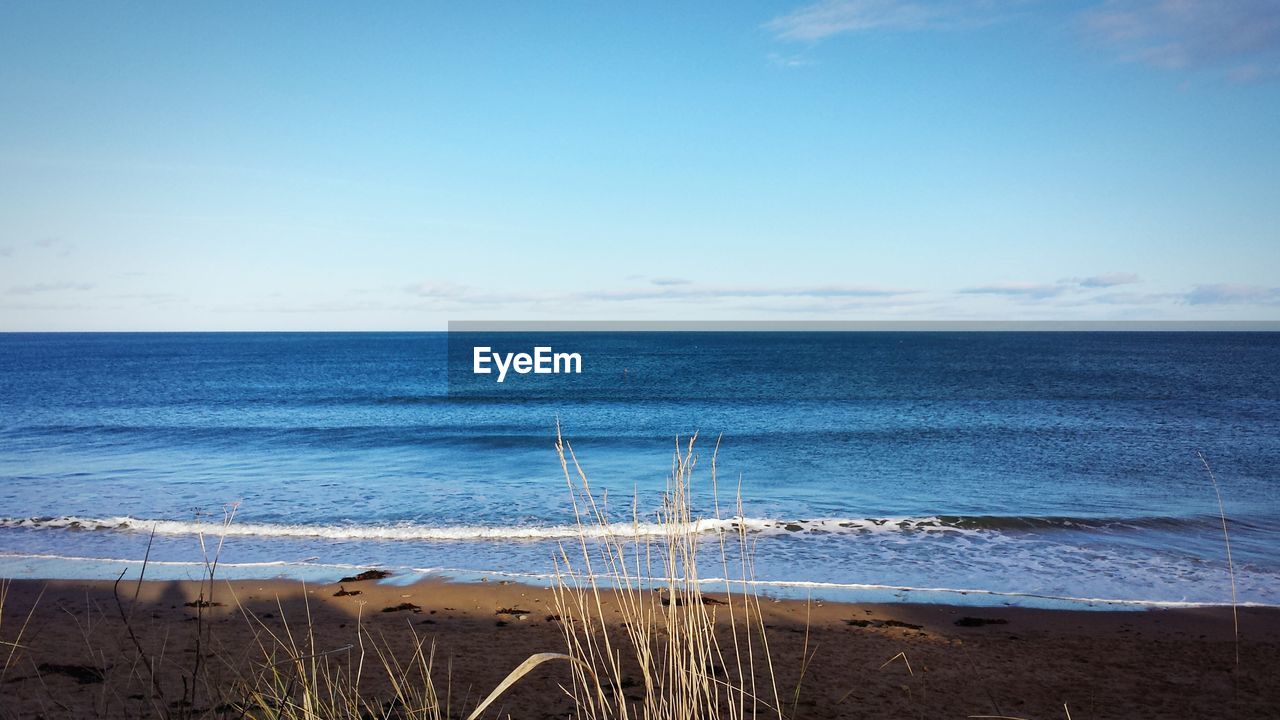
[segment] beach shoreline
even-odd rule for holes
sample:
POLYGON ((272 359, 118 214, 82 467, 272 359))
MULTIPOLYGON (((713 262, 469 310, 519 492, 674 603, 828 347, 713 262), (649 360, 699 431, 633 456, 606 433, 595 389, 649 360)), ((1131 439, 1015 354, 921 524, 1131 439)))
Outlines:
MULTIPOLYGON (((1274 717, 1280 706, 1280 690, 1271 679, 1280 673, 1280 608, 1239 608, 1239 665, 1231 607, 1168 608, 1139 611, 1070 610, 901 603, 865 604, 761 598, 761 611, 779 692, 788 699, 788 715, 810 718, 998 715, 1035 718, 1070 717, 1274 717)), ((264 638, 289 632, 307 650, 341 666, 360 648, 379 643, 396 654, 411 653, 417 642, 434 648, 438 686, 448 686, 457 713, 476 703, 529 655, 565 649, 551 588, 505 581, 464 583, 436 580, 399 584, 369 580, 312 585, 290 580, 216 580, 212 585, 191 581, 82 581, 21 579, 8 581, 0 640, 20 643, 0 685, 5 717, 124 717, 155 714, 159 703, 173 703, 194 655, 204 654, 207 690, 197 694, 192 708, 232 710, 236 684, 267 663, 264 638), (155 667, 167 692, 147 692, 138 672, 140 654, 155 667)), ((487 716, 564 717, 571 707, 558 686, 568 681, 567 669, 551 663, 534 671, 502 697, 487 716)), ((374 697, 388 689, 370 672, 367 691, 374 697)), ((618 611, 606 590, 605 621, 618 611)))

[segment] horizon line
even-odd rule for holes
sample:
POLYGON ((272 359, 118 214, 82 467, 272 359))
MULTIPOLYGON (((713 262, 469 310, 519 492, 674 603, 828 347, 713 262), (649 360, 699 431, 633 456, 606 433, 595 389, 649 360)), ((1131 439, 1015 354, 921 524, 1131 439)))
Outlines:
POLYGON ((0 335, 37 335, 248 334, 416 334, 461 332, 944 332, 1280 332, 1280 321, 1245 321, 1223 320, 1185 321, 1172 320, 1150 321, 829 321, 683 321, 449 321, 445 328, 403 329, 262 330, 238 329, 198 330, 0 330, 0 335))

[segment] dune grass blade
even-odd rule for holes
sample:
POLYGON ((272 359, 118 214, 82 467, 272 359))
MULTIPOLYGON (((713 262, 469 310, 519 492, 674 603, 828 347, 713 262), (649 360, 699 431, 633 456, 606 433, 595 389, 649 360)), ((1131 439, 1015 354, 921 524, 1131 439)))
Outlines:
MULTIPOLYGON (((569 654, 582 662, 573 664, 570 692, 577 706, 577 716, 594 720, 742 720, 764 716, 783 717, 758 598, 750 586, 750 551, 740 522, 733 530, 741 545, 743 578, 731 580, 725 530, 717 529, 726 599, 704 597, 698 569, 700 548, 713 546, 701 532, 692 497, 696 437, 677 441, 663 501, 654 518, 664 531, 656 538, 637 532, 642 519, 635 499, 630 506, 630 526, 613 518, 604 495, 598 498, 572 448, 557 429, 557 449, 579 530, 574 552, 561 546, 553 592, 569 654)), ((716 466, 713 454, 711 488, 716 492, 716 466)))
POLYGON ((533 654, 513 670, 475 709, 466 720, 475 720, 500 696, 528 673, 543 663, 555 660, 563 660, 583 666, 584 672, 591 673, 591 668, 576 658, 562 653, 554 653, 549 652, 533 654))
POLYGON ((1219 508, 1231 586, 1233 625, 1235 648, 1235 663, 1238 667, 1240 663, 1240 651, 1238 605, 1236 580, 1234 570, 1227 519, 1220 489, 1215 474, 1207 460, 1201 452, 1196 451, 1210 477, 1216 496, 1219 508))

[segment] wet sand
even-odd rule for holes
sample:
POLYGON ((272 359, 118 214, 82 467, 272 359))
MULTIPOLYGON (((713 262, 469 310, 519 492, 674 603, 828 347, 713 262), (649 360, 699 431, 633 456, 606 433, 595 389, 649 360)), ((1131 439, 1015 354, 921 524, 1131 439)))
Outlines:
MULTIPOLYGON (((30 610, 30 621, 0 684, 0 717, 155 717, 180 708, 211 717, 238 717, 233 704, 244 695, 240 684, 266 664, 262 642, 268 630, 282 637, 287 625, 302 649, 344 668, 358 656, 362 624, 367 648, 376 641, 406 659, 419 639, 434 647, 437 688, 450 695, 452 714, 462 717, 513 668, 533 653, 563 651, 564 639, 549 588, 496 582, 464 584, 434 581, 403 585, 361 581, 330 585, 309 585, 283 580, 217 582, 210 607, 196 607, 200 586, 193 582, 121 583, 118 604, 110 582, 14 580, 3 607, 0 641, 12 642, 30 610), (182 706, 183 680, 200 657, 193 705, 182 706), (140 655, 159 669, 156 689, 142 679, 140 655), (309 615, 315 644, 305 638, 309 615)), ((1239 665, 1230 608, 1167 609, 1132 612, 959 607, 918 604, 861 605, 764 599, 763 613, 777 684, 787 718, 891 718, 997 716, 1027 718, 1171 718, 1280 718, 1280 609, 1240 608, 1239 665)), ((570 679, 565 664, 549 663, 537 669, 495 704, 485 717, 544 718, 570 716, 572 705, 558 686, 570 679)), ((362 687, 372 697, 390 692, 378 673, 367 670, 362 687)), ((616 605, 606 602, 605 616, 617 616, 616 605)))

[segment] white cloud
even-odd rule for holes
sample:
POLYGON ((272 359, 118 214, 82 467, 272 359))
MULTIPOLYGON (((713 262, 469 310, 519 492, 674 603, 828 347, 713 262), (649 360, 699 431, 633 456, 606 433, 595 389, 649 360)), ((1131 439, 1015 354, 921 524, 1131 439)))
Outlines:
MULTIPOLYGON (((1212 72, 1233 83, 1257 82, 1280 77, 1280 2, 1273 0, 1095 0, 1069 15, 1088 37, 1110 49, 1120 60, 1169 70, 1212 72)), ((1008 18, 1019 9, 1033 4, 1032 0, 820 0, 769 20, 762 26, 778 40, 813 43, 839 35, 880 31, 908 32, 932 30, 950 30, 988 25, 1008 18)), ((785 67, 808 62, 804 57, 770 53, 768 61, 785 67)), ((1062 17, 1049 3, 1040 3, 1049 22, 1061 22, 1062 17)))
POLYGON ((457 312, 485 308, 492 310, 508 308, 521 311, 532 309, 573 313, 585 306, 610 305, 627 311, 670 307, 676 304, 693 304, 728 303, 736 306, 751 301, 757 306, 764 304, 784 312, 801 299, 834 307, 839 304, 875 299, 892 300, 911 296, 915 290, 868 285, 843 284, 792 286, 751 285, 700 285, 681 278, 651 278, 649 285, 621 288, 558 292, 552 291, 495 291, 467 286, 432 283, 413 284, 405 288, 408 293, 427 301, 433 309, 457 312))
POLYGON ((46 236, 35 241, 31 244, 36 248, 42 250, 55 252, 58 257, 68 257, 76 247, 60 237, 46 236))
POLYGON ((1253 285, 1231 284, 1202 284, 1196 286, 1183 297, 1186 303, 1193 305, 1267 305, 1280 304, 1280 288, 1253 285))
POLYGON ((112 300, 122 300, 134 302, 145 305, 168 305, 187 301, 185 296, 174 293, 160 292, 153 292, 151 293, 143 292, 141 293, 122 293, 109 296, 112 300))
POLYGON ((1273 0, 1108 0, 1083 14, 1084 26, 1090 35, 1112 47, 1122 60, 1170 70, 1210 70, 1220 72, 1232 82, 1249 82, 1276 75, 1280 70, 1280 4, 1273 0))
POLYGON ((36 283, 9 287, 8 294, 15 295, 27 295, 66 291, 86 291, 92 289, 93 285, 89 283, 63 282, 56 282, 52 283, 36 283))
POLYGON ((422 297, 437 298, 459 298, 464 297, 470 293, 471 289, 466 286, 454 283, 453 282, 428 282, 416 283, 406 287, 406 292, 422 297))
POLYGON ((1044 283, 1014 282, 1002 282, 961 289, 957 292, 964 294, 979 294, 998 295, 1037 299, 1042 299, 1055 297, 1069 290, 1071 286, 1061 283, 1048 284, 1044 283))
POLYGON ((1106 305, 1133 306, 1147 306, 1169 302, 1180 297, 1174 294, 1164 293, 1108 292, 1090 298, 1090 303, 1106 305))
POLYGON ((764 27, 781 40, 798 41, 816 41, 837 35, 875 30, 900 30, 949 29, 986 24, 995 20, 1005 6, 1017 4, 1017 0, 821 0, 767 22, 764 27))
POLYGON ((1078 280, 1078 284, 1084 288, 1108 288, 1121 285, 1138 283, 1140 279, 1138 275, 1132 273, 1118 272, 1113 272, 1085 278, 1078 280))
POLYGON ((817 61, 800 54, 786 54, 771 52, 766 55, 766 59, 773 65, 784 68, 797 68, 817 65, 817 61))
POLYGON ((1100 289, 1106 289, 1140 282, 1139 276, 1133 273, 1123 272, 1110 272, 1082 278, 1077 277, 1063 279, 1053 283, 1041 283, 1021 281, 1000 282, 964 288, 958 291, 962 294, 979 295, 996 295, 1041 300, 1067 295, 1074 295, 1086 302, 1092 302, 1098 298, 1089 299, 1089 292, 1100 289))
POLYGON ((673 286, 662 288, 649 288, 591 291, 580 294, 583 299, 610 301, 624 301, 648 299, 737 298, 780 298, 803 297, 815 298, 882 297, 909 294, 915 291, 864 285, 765 286, 761 285, 744 285, 740 286, 673 286))

